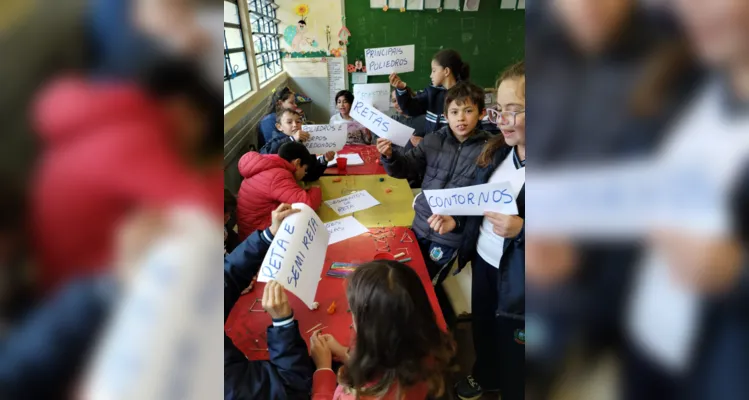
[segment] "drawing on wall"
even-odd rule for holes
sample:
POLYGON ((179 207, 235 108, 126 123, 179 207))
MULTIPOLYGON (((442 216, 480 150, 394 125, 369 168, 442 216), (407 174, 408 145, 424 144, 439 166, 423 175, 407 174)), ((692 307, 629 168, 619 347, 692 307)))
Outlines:
POLYGON ((347 70, 349 73, 360 72, 366 72, 366 68, 363 63, 362 58, 357 57, 354 64, 350 64, 347 66, 347 70))
POLYGON ((464 11, 478 11, 479 8, 480 0, 465 0, 464 7, 464 11))
POLYGON ((309 6, 306 4, 300 4, 295 7, 295 14, 302 18, 297 22, 296 26, 290 24, 284 31, 284 39, 288 45, 290 45, 293 51, 298 52, 307 50, 311 50, 318 47, 318 44, 314 37, 308 37, 306 18, 309 12, 309 6))
POLYGON ((342 27, 339 31, 338 33, 339 41, 339 45, 342 46, 346 46, 348 43, 351 36, 351 34, 347 27, 346 26, 345 17, 346 16, 342 17, 342 27))

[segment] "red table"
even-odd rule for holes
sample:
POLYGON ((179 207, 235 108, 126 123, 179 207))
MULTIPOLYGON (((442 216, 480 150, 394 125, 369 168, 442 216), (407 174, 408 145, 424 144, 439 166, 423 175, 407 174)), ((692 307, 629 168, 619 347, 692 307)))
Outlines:
MULTIPOLYGON (((345 291, 345 280, 325 275, 333 262, 342 262, 361 263, 371 261, 377 252, 389 252, 394 255, 403 252, 412 260, 406 263, 418 273, 427 292, 439 325, 446 330, 446 324, 413 232, 409 228, 396 227, 394 228, 375 228, 364 234, 329 246, 327 252, 320 283, 317 290, 316 299, 320 305, 318 310, 310 310, 294 295, 288 292, 289 300, 300 327, 301 334, 309 344, 310 333, 306 332, 319 323, 323 323, 318 328, 328 326, 323 332, 333 334, 340 343, 347 347, 350 341, 352 317, 349 311, 345 291), (332 301, 336 301, 336 312, 330 316, 326 311, 332 301), (402 243, 405 234, 406 238, 402 243)), ((241 297, 235 305, 225 324, 226 333, 247 357, 255 360, 268 359, 268 351, 254 351, 250 349, 267 349, 266 330, 271 323, 271 317, 266 312, 251 312, 250 308, 257 298, 261 298, 265 283, 257 283, 253 291, 241 297)), ((252 310, 263 310, 258 300, 252 310)))
MULTIPOLYGON (((348 164, 346 171, 346 175, 367 175, 386 174, 384 167, 378 162, 380 155, 375 146, 371 145, 345 145, 343 149, 338 152, 340 154, 349 154, 358 153, 364 161, 364 165, 352 166, 348 164)), ((325 175, 339 175, 337 167, 326 168, 325 175)))

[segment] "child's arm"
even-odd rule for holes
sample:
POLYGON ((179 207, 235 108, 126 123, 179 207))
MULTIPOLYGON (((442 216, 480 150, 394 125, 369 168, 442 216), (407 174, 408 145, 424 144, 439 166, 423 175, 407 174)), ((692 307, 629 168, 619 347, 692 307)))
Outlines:
POLYGON ((304 203, 315 210, 319 209, 322 199, 322 195, 319 187, 313 187, 308 190, 302 189, 293 178, 285 174, 278 174, 274 179, 271 186, 272 193, 277 200, 283 203, 293 204, 294 203, 304 203))
POLYGON ((273 238, 269 228, 263 231, 256 231, 240 244, 228 255, 224 259, 225 282, 224 290, 225 302, 224 300, 225 314, 225 321, 243 290, 248 287, 253 278, 258 272, 267 251, 273 238))
POLYGON ((313 376, 312 395, 312 400, 332 400, 337 386, 337 381, 335 373, 329 369, 320 369, 315 371, 313 376))
POLYGON ((424 150, 424 146, 420 145, 405 151, 397 151, 393 150, 390 157, 381 156, 381 162, 389 176, 400 179, 406 179, 410 176, 417 174, 421 175, 425 172, 427 160, 426 154, 424 150))
POLYGON ((428 97, 429 95, 427 90, 422 91, 421 93, 417 93, 414 97, 411 97, 408 91, 408 88, 404 89, 396 89, 396 98, 400 107, 407 116, 415 117, 426 114, 428 107, 428 97))

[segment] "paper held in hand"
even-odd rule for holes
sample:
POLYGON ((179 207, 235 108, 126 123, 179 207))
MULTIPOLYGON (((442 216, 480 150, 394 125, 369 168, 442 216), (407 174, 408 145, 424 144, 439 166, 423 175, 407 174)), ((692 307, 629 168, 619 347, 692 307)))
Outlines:
POLYGON ((371 105, 359 100, 355 100, 349 115, 370 130, 379 137, 388 139, 393 143, 402 147, 406 146, 415 130, 394 120, 371 105))
POLYGON ((303 143, 312 154, 322 154, 331 151, 338 151, 342 149, 346 143, 347 138, 346 125, 342 124, 337 124, 333 125, 303 125, 302 130, 310 133, 310 138, 303 143))
POLYGON ((301 211, 286 218, 276 234, 261 266, 257 281, 264 282, 275 280, 305 303, 308 307, 312 308, 321 274, 329 239, 329 233, 316 213, 308 205, 301 203, 293 203, 292 207, 301 211))
POLYGON ((355 192, 343 197, 325 201, 325 204, 335 211, 338 215, 342 216, 373 207, 381 203, 365 190, 355 192))
POLYGON ((431 209, 433 214, 455 216, 478 216, 483 215, 485 211, 491 211, 509 215, 517 215, 518 211, 516 201, 512 193, 509 182, 498 182, 452 189, 434 190, 424 190, 423 193, 431 209))

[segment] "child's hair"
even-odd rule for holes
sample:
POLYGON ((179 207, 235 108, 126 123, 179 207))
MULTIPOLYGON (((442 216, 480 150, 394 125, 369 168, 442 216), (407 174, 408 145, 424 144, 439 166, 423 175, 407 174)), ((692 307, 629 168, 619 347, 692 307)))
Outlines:
POLYGON ((309 166, 316 162, 315 158, 309 151, 304 144, 297 142, 287 142, 280 146, 278 152, 278 156, 289 162, 299 158, 301 162, 301 166, 305 165, 309 166))
POLYGON ((466 81, 461 81, 449 89, 445 97, 444 109, 447 110, 452 102, 456 102, 456 104, 461 105, 468 101, 470 101, 478 107, 478 112, 481 113, 485 107, 485 102, 484 91, 481 87, 466 81))
POLYGON ((348 278, 347 299, 357 327, 355 342, 349 361, 339 370, 339 381, 360 396, 379 396, 384 394, 395 384, 402 388, 407 388, 421 382, 426 382, 432 395, 439 396, 444 392, 443 374, 455 352, 454 342, 437 324, 434 312, 421 280, 414 270, 404 264, 394 261, 379 260, 360 265, 348 278))
POLYGON ((224 191, 224 213, 232 213, 236 210, 237 206, 237 200, 236 198, 229 189, 225 188, 224 191))
POLYGON ((336 104, 339 98, 339 97, 344 96, 344 97, 348 103, 353 103, 354 97, 353 93, 347 90, 342 90, 338 92, 337 92, 335 96, 335 100, 336 104))
POLYGON ((444 68, 449 68, 457 81, 464 81, 470 79, 470 68, 469 64, 463 62, 461 56, 456 50, 449 49, 438 51, 433 58, 438 64, 444 68))
MULTIPOLYGON (((525 99, 525 70, 524 61, 520 61, 504 70, 497 81, 495 87, 499 87, 500 83, 506 80, 518 80, 519 86, 519 90, 518 95, 525 99)), ((483 168, 489 165, 492 161, 495 152, 505 144, 504 137, 500 134, 490 139, 484 147, 480 154, 477 162, 478 166, 483 168)))
POLYGON ((271 102, 268 110, 268 114, 274 113, 278 112, 281 107, 279 107, 279 102, 283 102, 287 100, 290 96, 294 96, 293 91, 289 87, 285 87, 280 90, 276 90, 276 91, 271 98, 271 102))
POLYGON ((295 110, 290 109, 286 108, 285 108, 278 110, 276 113, 276 119, 275 117, 276 123, 280 124, 283 117, 287 113, 299 116, 301 119, 301 114, 295 110))

